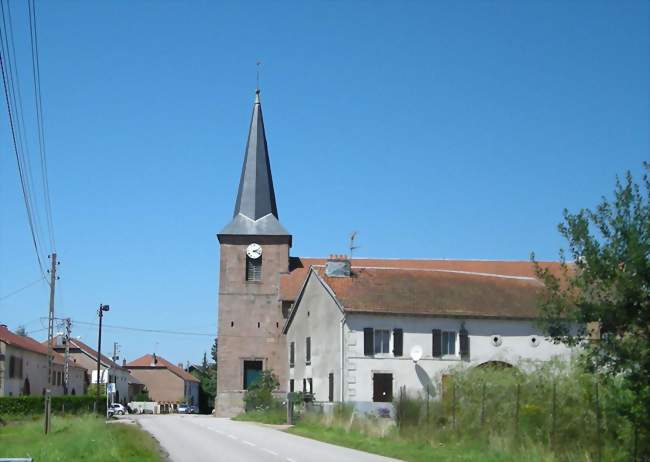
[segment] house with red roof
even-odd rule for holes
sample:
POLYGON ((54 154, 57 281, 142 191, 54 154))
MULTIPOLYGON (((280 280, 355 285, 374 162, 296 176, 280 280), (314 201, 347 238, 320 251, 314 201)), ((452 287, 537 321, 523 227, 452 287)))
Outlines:
POLYGON ((155 354, 145 354, 145 355, 126 364, 131 374, 144 384, 149 393, 149 397, 156 402, 174 404, 186 403, 192 405, 198 405, 200 381, 190 373, 183 369, 182 365, 175 365, 164 358, 155 354))
POLYGON ((45 394, 45 390, 49 388, 53 396, 84 394, 87 386, 86 375, 86 369, 70 357, 68 361, 67 374, 67 382, 66 377, 65 357, 53 351, 52 380, 48 385, 48 347, 28 336, 19 335, 9 330, 6 325, 0 323, 0 396, 39 396, 45 394))
MULTIPOLYGON (((530 262, 427 260, 376 260, 333 257, 327 260, 309 260, 294 277, 292 273, 282 276, 283 300, 292 304, 283 331, 286 336, 289 373, 287 388, 291 391, 302 391, 313 394, 314 400, 321 402, 349 402, 363 412, 388 407, 402 386, 412 395, 432 394, 442 385, 443 377, 455 367, 517 367, 524 361, 545 361, 554 357, 569 358, 573 350, 547 340, 535 323, 538 313, 536 299, 542 286, 530 262), (295 293, 296 282, 301 279, 302 283, 295 293)), ((559 263, 545 263, 550 271, 559 271, 559 263)))

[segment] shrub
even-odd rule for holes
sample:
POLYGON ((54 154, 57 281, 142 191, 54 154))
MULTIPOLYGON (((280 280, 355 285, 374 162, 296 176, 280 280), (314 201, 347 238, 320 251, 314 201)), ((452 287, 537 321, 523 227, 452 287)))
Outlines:
POLYGON ((261 374, 249 387, 244 396, 245 407, 246 411, 255 410, 263 410, 271 408, 274 403, 274 398, 272 392, 280 385, 277 377, 272 370, 264 370, 261 374))
MULTIPOLYGON (((44 413, 45 398, 41 396, 25 396, 15 397, 0 397, 0 415, 39 415, 44 413)), ((95 400, 94 396, 53 396, 51 404, 52 412, 56 414, 67 413, 78 413, 91 412, 94 407, 95 400)), ((98 412, 104 413, 106 409, 105 400, 100 399, 98 412)))

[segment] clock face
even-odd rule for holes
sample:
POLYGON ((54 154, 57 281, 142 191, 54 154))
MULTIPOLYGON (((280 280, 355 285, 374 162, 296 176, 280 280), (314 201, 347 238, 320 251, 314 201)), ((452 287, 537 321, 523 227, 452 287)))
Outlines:
POLYGON ((252 259, 256 259, 260 257, 262 254, 262 248, 259 244, 255 243, 251 243, 247 248, 246 253, 248 257, 252 259))

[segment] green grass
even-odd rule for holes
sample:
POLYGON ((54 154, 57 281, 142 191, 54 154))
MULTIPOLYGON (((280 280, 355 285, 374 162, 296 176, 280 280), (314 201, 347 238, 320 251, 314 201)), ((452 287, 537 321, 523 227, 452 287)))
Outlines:
POLYGON ((25 418, 8 421, 6 425, 0 427, 0 457, 12 458, 31 457, 38 462, 76 460, 90 462, 98 462, 124 460, 142 462, 159 462, 164 460, 157 442, 148 434, 135 425, 118 423, 106 424, 103 419, 89 415, 53 418, 52 425, 52 432, 47 436, 43 434, 43 418, 25 418))
MULTIPOLYGON (((332 427, 325 426, 313 421, 301 421, 295 426, 286 430, 291 433, 329 443, 411 462, 440 462, 455 461, 462 462, 516 462, 521 461, 521 454, 515 455, 495 450, 487 450, 479 444, 474 445, 466 444, 440 444, 433 446, 427 442, 412 442, 392 436, 383 437, 374 437, 355 431, 336 426, 332 427)), ((526 461, 545 460, 542 458, 526 457, 526 461)))
POLYGON ((270 424, 286 424, 286 409, 282 408, 273 408, 265 411, 254 410, 242 413, 232 419, 238 421, 249 421, 270 424))

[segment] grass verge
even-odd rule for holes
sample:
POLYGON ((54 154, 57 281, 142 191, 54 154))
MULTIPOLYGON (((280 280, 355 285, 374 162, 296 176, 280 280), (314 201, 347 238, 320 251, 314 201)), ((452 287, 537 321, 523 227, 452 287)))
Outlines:
POLYGON ((249 421, 270 424, 282 424, 286 423, 286 410, 283 408, 275 409, 271 409, 262 411, 258 410, 250 411, 242 413, 232 419, 238 421, 249 421))
POLYGON ((97 462, 123 460, 139 462, 160 462, 164 460, 158 444, 150 435, 135 425, 117 423, 106 424, 104 420, 91 415, 65 417, 53 417, 52 432, 47 436, 43 434, 43 418, 32 419, 28 418, 8 421, 6 426, 0 427, 0 457, 13 458, 30 457, 39 462, 70 460, 82 460, 88 462, 97 462))
POLYGON ((286 431, 290 433, 337 445, 399 459, 409 462, 479 462, 517 462, 521 461, 521 455, 516 456, 505 452, 490 450, 486 451, 485 447, 471 446, 464 444, 439 445, 435 448, 426 442, 414 442, 392 437, 374 437, 352 430, 347 430, 341 427, 327 427, 316 422, 302 421, 286 431))

